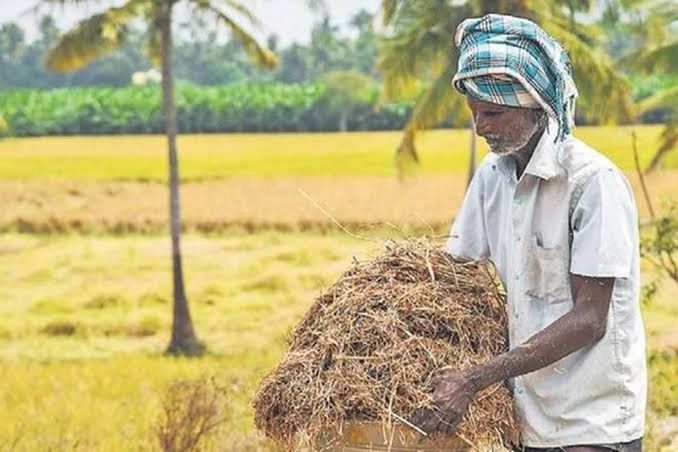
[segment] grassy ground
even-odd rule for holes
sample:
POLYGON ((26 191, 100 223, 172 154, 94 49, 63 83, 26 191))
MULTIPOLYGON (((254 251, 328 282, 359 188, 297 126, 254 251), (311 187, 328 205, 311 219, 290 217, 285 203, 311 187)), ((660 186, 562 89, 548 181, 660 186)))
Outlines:
POLYGON ((171 310, 168 271, 169 257, 167 239, 141 236, 114 237, 42 236, 4 234, 0 239, 0 271, 5 282, 0 290, 0 407, 0 447, 16 440, 19 450, 145 450, 155 443, 151 432, 159 413, 159 402, 165 386, 178 378, 214 375, 231 386, 229 407, 232 417, 222 434, 227 437, 222 444, 238 443, 244 448, 261 446, 261 440, 253 432, 250 402, 255 385, 279 358, 284 349, 285 336, 322 288, 348 266, 352 255, 363 255, 374 245, 343 236, 261 233, 223 238, 188 236, 185 241, 186 280, 198 334, 209 346, 211 354, 198 360, 171 359, 160 356, 168 340, 171 310))
MULTIPOLYGON (((6 282, 0 290, 0 406, 0 444, 17 443, 16 450, 150 450, 155 443, 153 433, 164 388, 175 379, 211 375, 228 384, 230 420, 220 433, 222 444, 238 444, 235 450, 260 449, 266 446, 253 430, 250 400, 256 384, 283 354, 286 335, 320 291, 350 265, 351 256, 366 257, 378 247, 374 243, 353 239, 344 234, 266 233, 225 237, 186 236, 185 243, 186 278, 197 330, 212 352, 206 357, 194 360, 164 358, 160 355, 167 342, 170 322, 170 290, 167 277, 169 257, 166 238, 139 236, 113 237, 44 236, 5 234, 0 238, 0 271, 6 282)), ((669 303, 678 288, 666 284, 653 305, 645 313, 650 347, 654 350, 671 350, 678 345, 670 327, 678 318, 678 306, 669 303)), ((663 419, 670 414, 671 381, 669 375, 677 357, 664 361, 659 354, 651 394, 656 393, 653 415, 663 419)))
MULTIPOLYGON (((227 385, 229 419, 218 433, 219 450, 261 450, 269 447, 253 429, 250 400, 257 383, 284 353, 286 335, 318 294, 350 265, 351 258, 369 256, 379 245, 337 233, 326 215, 298 191, 302 189, 343 223, 377 237, 407 233, 412 226, 422 233, 431 225, 444 234, 463 194, 468 136, 464 131, 435 131, 423 135, 420 145, 424 162, 417 176, 400 185, 392 176, 392 152, 400 133, 190 136, 181 138, 182 172, 187 181, 182 188, 184 220, 190 231, 183 246, 188 293, 198 334, 209 346, 209 355, 194 360, 163 358, 171 320, 170 257, 166 229, 165 155, 163 137, 60 137, 0 141, 0 298, 0 451, 71 450, 157 450, 155 431, 165 388, 178 379, 210 375, 227 385)), ((678 337, 673 330, 678 317, 678 286, 664 284, 655 301, 644 310, 651 354, 650 448, 654 450, 676 431, 678 337)), ((628 128, 578 129, 578 134, 628 169, 632 166, 628 128)), ((670 154, 663 169, 648 180, 655 201, 674 197, 678 188, 678 159, 670 154)), ((659 127, 639 127, 641 160, 648 161, 659 127)), ((639 190, 635 190, 640 210, 646 212, 639 190)))
MULTIPOLYGON (((400 132, 368 132, 354 133, 242 135, 188 135, 179 138, 181 174, 185 180, 198 180, 244 176, 370 175, 390 175, 394 174, 393 153, 402 136, 400 132)), ((118 136, 108 137, 82 136, 9 139, 0 142, 0 179, 33 179, 56 178, 74 180, 166 180, 166 146, 162 136, 118 136)), ((436 130, 422 134, 418 144, 422 159, 421 172, 465 172, 468 160, 469 133, 464 130, 436 130)), ((577 129, 576 135, 593 147, 611 158, 625 169, 633 168, 633 160, 629 127, 582 127, 577 129)), ((635 126, 638 133, 638 147, 644 164, 648 162, 656 148, 661 126, 635 126)), ((664 163, 667 168, 678 167, 678 154, 674 153, 667 156, 664 163)), ((484 140, 478 140, 482 154, 485 149, 484 140)))

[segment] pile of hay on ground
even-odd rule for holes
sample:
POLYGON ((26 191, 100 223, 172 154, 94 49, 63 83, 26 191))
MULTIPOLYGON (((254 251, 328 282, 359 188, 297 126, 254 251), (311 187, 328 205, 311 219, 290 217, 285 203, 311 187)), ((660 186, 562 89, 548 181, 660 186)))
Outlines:
MULTIPOLYGON (((443 366, 461 369, 483 362, 507 349, 507 328, 504 300, 493 277, 484 263, 455 263, 446 252, 425 239, 388 244, 384 252, 373 260, 356 264, 317 299, 291 336, 288 356, 262 382, 255 398, 256 424, 270 438, 291 448, 298 446, 300 439, 314 441, 330 432, 338 432, 345 421, 379 421, 389 425, 400 418, 407 419, 420 409, 431 405, 430 377, 433 371, 443 366)), ((498 445, 516 442, 517 436, 510 393, 503 385, 495 385, 479 393, 456 431, 464 440, 477 445, 498 445)))

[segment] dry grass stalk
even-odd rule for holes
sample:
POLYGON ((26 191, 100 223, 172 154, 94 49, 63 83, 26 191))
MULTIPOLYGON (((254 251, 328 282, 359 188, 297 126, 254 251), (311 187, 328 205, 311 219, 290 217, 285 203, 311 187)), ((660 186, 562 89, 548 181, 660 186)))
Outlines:
MULTIPOLYGON (((426 174, 401 184, 391 176, 301 176, 278 178, 255 176, 182 184, 183 224, 186 230, 217 234, 234 228, 250 232, 265 230, 323 232, 337 229, 326 215, 298 192, 300 188, 325 208, 343 225, 353 231, 368 230, 393 224, 411 234, 411 228, 428 234, 428 224, 438 233, 444 233, 449 228, 450 214, 462 203, 465 179, 448 174, 426 174)), ((30 233, 103 232, 116 234, 137 233, 163 233, 167 227, 167 206, 166 185, 161 183, 63 181, 41 180, 0 180, 0 232, 15 231, 30 233)), ((669 197, 676 192, 677 169, 655 171, 647 180, 648 190, 658 197, 669 197)), ((628 177, 635 190, 637 198, 642 195, 637 175, 628 172, 628 177)), ((647 208, 643 202, 639 207, 641 218, 647 217, 647 208)))
POLYGON ((212 437, 226 420, 224 412, 225 403, 224 390, 216 386, 215 381, 205 378, 194 380, 179 380, 172 383, 165 394, 162 405, 162 414, 155 428, 155 432, 162 451, 167 452, 183 452, 196 450, 212 437))
MULTIPOLYGON (((255 399, 256 423, 270 438, 291 448, 298 447, 300 439, 304 438, 312 443, 330 432, 338 433, 345 421, 379 421, 387 426, 410 417, 419 409, 431 405, 430 379, 433 371, 443 365, 461 369, 483 362, 507 349, 507 322, 502 295, 495 280, 484 263, 455 263, 448 254, 425 239, 388 244, 384 253, 371 261, 356 264, 318 298, 292 335, 288 354, 275 370, 263 380, 255 399)), ((496 385, 480 393, 457 430, 457 434, 476 445, 497 445, 516 442, 517 436, 510 393, 503 385, 496 385)))

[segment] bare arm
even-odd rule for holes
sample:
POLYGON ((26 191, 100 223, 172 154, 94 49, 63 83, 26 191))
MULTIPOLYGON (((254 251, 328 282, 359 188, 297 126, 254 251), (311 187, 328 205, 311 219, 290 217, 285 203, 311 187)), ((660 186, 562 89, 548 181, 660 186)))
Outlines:
POLYGON ((574 352, 601 339, 605 333, 610 301, 615 278, 589 278, 571 274, 574 299, 574 306, 572 310, 543 330, 533 336, 526 342, 506 353, 498 356, 482 366, 477 367, 473 373, 473 380, 479 390, 497 382, 534 371, 549 365, 574 352))
POLYGON ((433 383, 435 387, 433 401, 438 413, 427 413, 415 417, 414 421, 427 432, 442 431, 452 432, 465 412, 475 393, 493 384, 510 378, 529 373, 547 366, 576 351, 601 339, 605 333, 607 318, 615 278, 599 278, 587 277, 571 274, 571 280, 574 302, 573 309, 519 346, 508 352, 494 358, 482 365, 458 372, 443 368, 435 375, 433 383))

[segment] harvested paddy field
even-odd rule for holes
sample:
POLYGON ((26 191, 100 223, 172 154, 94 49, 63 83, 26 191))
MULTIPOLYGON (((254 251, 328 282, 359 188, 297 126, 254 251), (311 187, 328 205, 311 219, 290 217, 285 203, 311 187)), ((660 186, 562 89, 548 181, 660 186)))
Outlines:
MULTIPOLYGON (((393 176, 361 176, 235 177, 224 180, 184 183, 181 188, 183 224, 188 231, 217 232, 234 228, 252 232, 256 230, 306 230, 325 231, 336 227, 329 215, 350 229, 387 229, 397 234, 414 231, 441 234, 446 233, 453 217, 463 199, 465 178, 450 174, 422 174, 400 182, 393 176)), ((14 181, 0 180, 0 202, 4 207, 0 213, 0 230, 30 232, 64 232, 68 231, 125 233, 130 232, 157 233, 167 229, 168 191, 165 184, 130 182, 52 181, 14 181)), ((648 187, 655 199, 656 209, 678 191, 678 170, 660 170, 647 177, 648 187)), ((647 210, 635 173, 626 173, 634 188, 641 218, 647 210)))
MULTIPOLYGON (((286 339, 319 294, 351 265, 353 257, 367 258, 380 247, 372 241, 359 240, 339 231, 329 216, 376 242, 388 237, 427 233, 445 235, 464 194, 469 132, 440 130, 421 135, 422 166, 402 184, 394 175, 393 150, 401 136, 399 132, 335 134, 230 135, 188 136, 180 138, 182 215, 187 233, 182 240, 187 291, 197 334, 208 345, 209 354, 193 360, 169 358, 161 355, 169 339, 171 320, 171 267, 167 220, 166 154, 162 136, 84 137, 56 137, 0 140, 0 271, 4 283, 0 290, 0 407, 0 451, 9 443, 11 450, 150 450, 156 443, 154 432, 166 388, 179 379, 211 376, 226 386, 228 418, 213 440, 237 450, 267 450, 270 446, 255 429, 252 401, 257 383, 273 368, 287 350, 286 339)), ((675 374, 678 359, 676 285, 665 280, 654 301, 644 307, 649 349, 650 386, 648 451, 668 444, 678 431, 675 374)), ((608 155, 625 170, 634 188, 642 220, 647 218, 646 207, 634 173, 628 128, 580 128, 576 134, 608 155)), ((647 177, 656 208, 678 194, 678 153, 668 154, 663 168, 647 177)), ((650 160, 660 126, 638 127, 642 163, 650 160)), ((644 283, 654 279, 653 267, 643 262, 644 283)))

